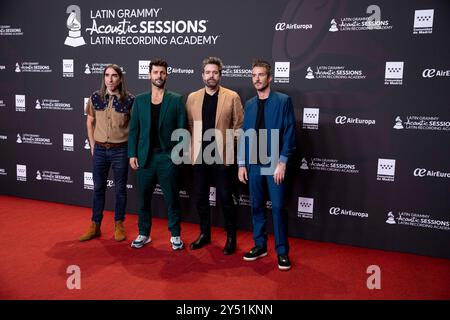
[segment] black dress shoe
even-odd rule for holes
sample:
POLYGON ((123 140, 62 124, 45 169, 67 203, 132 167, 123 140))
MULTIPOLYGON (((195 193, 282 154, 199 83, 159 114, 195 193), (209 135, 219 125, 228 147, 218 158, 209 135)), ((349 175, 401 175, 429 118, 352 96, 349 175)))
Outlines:
POLYGON ((228 237, 224 248, 223 250, 223 254, 225 255, 229 255, 233 254, 236 250, 236 238, 234 237, 228 237))
POLYGON ((286 271, 290 269, 291 268, 291 264, 288 255, 278 255, 278 266, 280 270, 284 270, 286 271))
POLYGON ((208 245, 211 241, 210 235, 202 233, 199 236, 195 241, 190 244, 190 249, 193 250, 199 249, 206 245, 207 243, 208 245))

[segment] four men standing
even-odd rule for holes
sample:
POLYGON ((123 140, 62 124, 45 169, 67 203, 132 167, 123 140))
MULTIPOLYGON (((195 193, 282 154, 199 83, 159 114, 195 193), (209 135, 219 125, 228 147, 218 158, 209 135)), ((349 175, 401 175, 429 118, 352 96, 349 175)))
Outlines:
POLYGON ((120 241, 126 239, 122 223, 125 217, 127 165, 127 139, 129 114, 132 107, 129 129, 128 150, 129 164, 137 173, 139 202, 138 219, 139 236, 130 244, 134 248, 141 248, 152 240, 150 236, 152 221, 151 198, 157 182, 161 186, 168 209, 168 228, 171 234, 170 241, 173 250, 183 249, 184 244, 181 238, 181 217, 177 180, 177 167, 171 159, 171 152, 177 142, 171 140, 173 131, 187 127, 191 136, 190 154, 195 178, 194 193, 196 208, 200 218, 200 236, 189 245, 192 250, 200 249, 211 242, 211 221, 209 201, 210 184, 214 178, 224 219, 227 238, 223 251, 226 256, 236 251, 236 210, 233 200, 233 179, 236 175, 235 158, 236 143, 241 136, 240 146, 238 178, 241 182, 249 184, 255 246, 243 258, 247 261, 252 261, 267 255, 266 215, 264 205, 264 185, 267 184, 271 202, 279 270, 288 270, 292 267, 288 256, 287 213, 284 206, 286 165, 295 148, 295 118, 291 98, 286 95, 269 89, 272 78, 270 63, 258 59, 252 66, 252 81, 258 95, 245 103, 245 117, 239 94, 219 85, 223 66, 220 58, 210 57, 203 61, 202 77, 205 87, 188 95, 185 109, 181 95, 165 89, 168 65, 164 60, 155 60, 150 63, 149 72, 151 83, 151 91, 139 95, 135 98, 126 92, 120 68, 114 64, 105 68, 102 89, 94 94, 89 101, 87 125, 91 147, 95 144, 94 159, 94 199, 92 224, 87 233, 79 239, 83 241, 99 236, 109 164, 113 165, 116 187, 116 240, 120 241), (248 157, 250 151, 261 156, 261 150, 277 150, 269 153, 269 165, 259 158, 248 157), (245 139, 249 130, 255 130, 260 139, 248 143, 245 139))

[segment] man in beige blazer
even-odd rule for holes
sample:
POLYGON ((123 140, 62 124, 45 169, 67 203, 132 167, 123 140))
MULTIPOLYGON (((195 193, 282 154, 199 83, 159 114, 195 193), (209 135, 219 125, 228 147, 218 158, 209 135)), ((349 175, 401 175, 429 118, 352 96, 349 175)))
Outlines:
POLYGON ((243 107, 239 95, 235 92, 219 85, 223 65, 221 60, 216 57, 208 57, 203 62, 202 76, 205 87, 190 94, 186 103, 188 123, 188 128, 191 134, 191 160, 193 164, 195 180, 194 193, 196 208, 200 218, 200 236, 189 246, 193 250, 199 249, 211 242, 211 220, 209 199, 211 180, 214 179, 216 189, 224 219, 227 238, 223 253, 228 256, 236 251, 236 209, 232 197, 233 183, 237 170, 235 164, 235 146, 243 120, 243 107))

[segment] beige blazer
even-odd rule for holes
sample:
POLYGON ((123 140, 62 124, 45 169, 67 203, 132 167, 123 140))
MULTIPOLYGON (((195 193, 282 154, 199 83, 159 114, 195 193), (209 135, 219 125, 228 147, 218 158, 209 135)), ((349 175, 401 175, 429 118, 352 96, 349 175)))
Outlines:
MULTIPOLYGON (((215 123, 216 135, 217 148, 222 163, 228 165, 236 163, 236 159, 235 148, 239 134, 243 121, 243 108, 241 100, 238 94, 234 91, 220 86, 219 89, 215 123), (227 137, 227 129, 233 129, 229 131, 227 137)), ((188 129, 191 135, 191 147, 190 151, 192 164, 198 160, 198 156, 202 149, 202 109, 205 92, 205 88, 191 93, 188 97, 186 103, 188 125, 188 129)), ((205 163, 202 157, 202 163, 205 163)))

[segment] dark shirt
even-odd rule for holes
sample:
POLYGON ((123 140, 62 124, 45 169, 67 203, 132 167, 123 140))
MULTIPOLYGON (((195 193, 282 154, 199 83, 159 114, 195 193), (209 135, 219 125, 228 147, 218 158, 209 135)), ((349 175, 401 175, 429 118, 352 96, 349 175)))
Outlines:
POLYGON ((152 150, 157 149, 161 147, 160 143, 159 134, 159 120, 161 107, 162 103, 156 105, 152 103, 151 104, 151 122, 150 141, 150 145, 152 150))
POLYGON ((259 131, 257 130, 262 129, 266 129, 265 122, 264 114, 264 110, 265 102, 267 101, 267 97, 266 99, 258 99, 258 106, 256 122, 255 128, 258 134, 259 131))
MULTIPOLYGON (((205 131, 209 129, 214 129, 215 127, 216 112, 217 108, 219 89, 213 95, 209 95, 209 94, 205 92, 202 108, 202 134, 204 135, 205 131)), ((202 152, 206 146, 210 144, 212 141, 216 141, 214 137, 209 141, 203 141, 202 146, 202 152)))
POLYGON ((267 101, 267 97, 266 99, 258 99, 258 105, 256 121, 255 127, 256 131, 257 139, 258 142, 255 146, 256 148, 257 164, 261 165, 261 163, 259 153, 260 145, 261 143, 259 130, 262 129, 266 129, 264 113, 265 102, 267 101))

